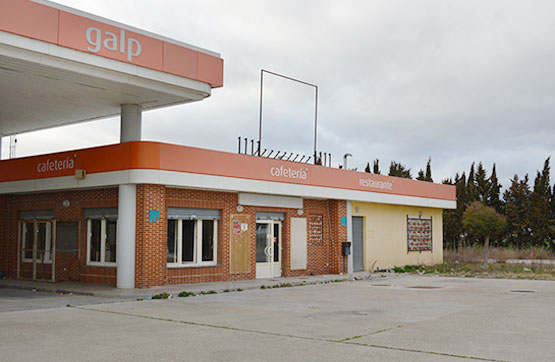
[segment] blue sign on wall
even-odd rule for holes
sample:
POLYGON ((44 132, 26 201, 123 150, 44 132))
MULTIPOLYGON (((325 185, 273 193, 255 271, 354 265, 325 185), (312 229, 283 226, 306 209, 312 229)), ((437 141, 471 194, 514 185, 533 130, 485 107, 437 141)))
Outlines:
POLYGON ((347 218, 345 217, 341 217, 341 225, 343 226, 347 226, 347 218))
POLYGON ((149 210, 149 222, 152 223, 158 222, 160 218, 160 211, 158 210, 149 210))

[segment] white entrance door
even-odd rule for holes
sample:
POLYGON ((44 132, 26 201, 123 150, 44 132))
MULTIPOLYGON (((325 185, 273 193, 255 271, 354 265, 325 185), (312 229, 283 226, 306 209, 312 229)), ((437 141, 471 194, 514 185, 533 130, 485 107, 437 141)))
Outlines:
POLYGON ((281 221, 267 220, 263 221, 258 220, 256 226, 256 278, 264 278, 281 277, 281 240, 282 226, 281 221))

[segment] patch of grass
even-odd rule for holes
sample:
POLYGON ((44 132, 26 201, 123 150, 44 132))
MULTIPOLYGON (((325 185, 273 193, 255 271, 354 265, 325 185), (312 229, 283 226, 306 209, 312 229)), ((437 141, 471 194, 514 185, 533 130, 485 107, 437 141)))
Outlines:
POLYGON ((268 288, 264 285, 261 285, 260 288, 261 289, 265 289, 268 288))
POLYGON ((178 297, 186 297, 195 296, 197 295, 193 292, 185 291, 183 291, 178 294, 178 297))
MULTIPOLYGON (((489 247, 489 258, 494 260, 497 262, 504 262, 508 259, 539 259, 543 260, 548 259, 555 259, 555 255, 553 251, 535 247, 524 249, 501 248, 489 247)), ((483 261, 484 255, 484 248, 480 246, 471 247, 459 248, 458 250, 444 249, 443 255, 444 261, 448 262, 473 263, 483 261)))
POLYGON ((480 277, 495 278, 520 279, 555 280, 555 266, 537 265, 539 266, 517 264, 495 263, 489 263, 489 272, 486 272, 481 262, 455 262, 447 261, 441 264, 430 266, 418 266, 413 273, 424 274, 434 274, 446 276, 465 277, 480 277))
POLYGON ((406 266, 400 267, 394 267, 392 270, 396 273, 413 273, 418 271, 422 271, 421 268, 421 266, 407 265, 406 266))
POLYGON ((240 292, 244 290, 240 288, 239 288, 234 291, 240 292))
POLYGON ((223 293, 227 293, 232 291, 229 289, 225 289, 224 288, 223 293))
POLYGON ((208 291, 202 291, 198 294, 202 295, 217 294, 217 292, 212 290, 208 291))
POLYGON ((152 299, 167 299, 171 297, 171 295, 170 294, 166 292, 161 292, 163 293, 160 293, 156 295, 152 296, 152 299))
POLYGON ((292 287, 291 283, 280 283, 279 286, 281 288, 292 287))

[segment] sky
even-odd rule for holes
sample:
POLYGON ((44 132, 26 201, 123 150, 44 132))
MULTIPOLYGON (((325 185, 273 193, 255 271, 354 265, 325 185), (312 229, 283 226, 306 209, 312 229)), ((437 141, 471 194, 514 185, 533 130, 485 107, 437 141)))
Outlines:
MULTIPOLYGON (((555 1, 469 0, 335 0, 275 1, 253 0, 216 1, 154 0, 57 0, 61 4, 220 53, 224 61, 224 87, 213 89, 211 97, 200 102, 143 112, 143 139, 237 152, 237 136, 258 139, 261 68, 318 85, 318 150, 332 154, 332 165, 337 168, 346 152, 353 155, 348 161, 348 167, 364 170, 366 163, 378 158, 382 173, 387 174, 391 161, 401 162, 416 175, 430 157, 434 182, 468 170, 472 162, 482 162, 489 173, 495 162, 500 183, 506 188, 513 175, 529 174, 532 181, 547 157, 555 155, 555 1)), ((264 81, 262 148, 312 154, 314 138, 315 88, 265 74, 264 81)), ((18 135, 17 157, 119 142, 119 119, 112 118, 48 130, 18 135)), ((3 139, 3 157, 7 155, 8 139, 3 139)), ((555 180, 555 160, 552 160, 551 183, 555 180)))

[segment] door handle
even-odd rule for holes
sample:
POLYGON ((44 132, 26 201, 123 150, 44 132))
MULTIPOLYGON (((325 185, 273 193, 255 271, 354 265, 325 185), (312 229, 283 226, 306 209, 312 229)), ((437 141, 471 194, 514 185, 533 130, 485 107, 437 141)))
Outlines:
POLYGON ((273 246, 271 245, 269 246, 267 246, 264 250, 265 255, 268 256, 272 256, 273 254, 273 246))

